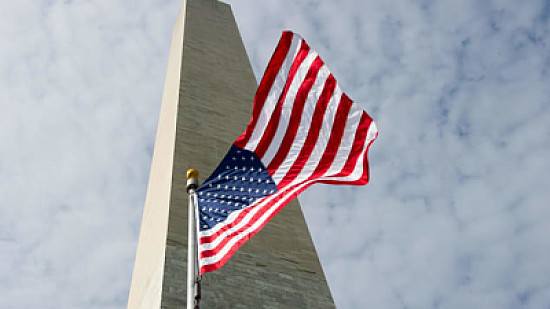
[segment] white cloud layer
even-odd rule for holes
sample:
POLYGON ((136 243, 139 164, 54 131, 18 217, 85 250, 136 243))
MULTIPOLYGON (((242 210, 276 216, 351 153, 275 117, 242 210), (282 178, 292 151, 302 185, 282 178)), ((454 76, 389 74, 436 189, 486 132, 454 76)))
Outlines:
POLYGON ((123 308, 126 304, 149 168, 171 34, 180 3, 172 1, 15 1, 3 3, 0 14, 0 214, 0 308, 123 308))
MULTIPOLYGON (((283 28, 299 32, 319 52, 347 94, 370 113, 377 122, 381 134, 371 149, 371 183, 365 187, 317 186, 308 191, 300 198, 338 308, 545 308, 550 306, 550 208, 550 75, 550 1, 384 1, 380 0, 304 1, 235 1, 231 3, 256 75, 260 76, 283 28)), ((0 273, 0 308, 124 308, 127 298, 172 31, 180 1, 22 1, 5 2, 0 11, 0 273)))

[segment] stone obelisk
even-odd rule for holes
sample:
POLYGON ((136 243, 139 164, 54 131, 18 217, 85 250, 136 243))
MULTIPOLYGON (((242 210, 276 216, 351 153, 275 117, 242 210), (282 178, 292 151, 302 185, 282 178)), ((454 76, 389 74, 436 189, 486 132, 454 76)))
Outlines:
MULTIPOLYGON (((214 170, 234 141, 244 130, 250 118, 253 99, 257 85, 238 30, 230 6, 215 0, 184 0, 174 30, 148 188, 128 304, 128 308, 184 308, 186 303, 187 213, 186 171, 191 168, 199 169, 202 181, 214 170)), ((204 275, 202 282, 202 308, 333 308, 334 304, 299 204, 295 199, 278 214, 255 236, 239 249, 227 264, 218 270, 204 275)))

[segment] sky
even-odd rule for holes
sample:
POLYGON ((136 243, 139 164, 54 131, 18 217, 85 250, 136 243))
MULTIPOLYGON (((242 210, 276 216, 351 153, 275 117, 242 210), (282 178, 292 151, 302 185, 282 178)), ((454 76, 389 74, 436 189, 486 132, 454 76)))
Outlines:
MULTIPOLYGON (((550 308, 550 33, 550 1, 438 1, 424 0, 256 1, 230 0, 256 79, 260 78, 282 30, 289 29, 301 34, 326 62, 343 90, 376 120, 380 136, 370 149, 371 183, 362 187, 317 185, 302 194, 300 201, 337 307, 345 308, 550 308)), ((0 253, 0 308, 126 308, 172 32, 181 0, 144 0, 38 1, 4 1, 0 15, 0 253)))

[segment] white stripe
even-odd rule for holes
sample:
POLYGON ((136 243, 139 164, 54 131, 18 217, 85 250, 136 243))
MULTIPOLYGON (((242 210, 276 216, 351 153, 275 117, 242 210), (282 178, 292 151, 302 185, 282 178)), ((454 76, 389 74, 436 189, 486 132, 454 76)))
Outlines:
POLYGON ((353 171, 347 176, 333 177, 329 176, 337 174, 342 170, 335 171, 329 174, 327 172, 327 176, 319 178, 321 180, 349 181, 352 182, 360 179, 363 174, 364 170, 364 157, 367 153, 366 152, 368 147, 372 140, 376 138, 376 135, 378 131, 375 123, 372 121, 368 129, 366 138, 364 146, 362 152, 357 161, 353 171))
POLYGON ((318 75, 314 84, 309 93, 305 103, 304 109, 301 116, 299 127, 288 154, 277 170, 273 173, 272 177, 277 185, 290 169, 296 160, 307 138, 312 122, 312 118, 320 96, 324 88, 325 83, 330 73, 327 67, 323 65, 319 71, 318 75))
MULTIPOLYGON (((341 102, 342 92, 338 85, 336 85, 332 96, 327 107, 323 120, 323 123, 317 140, 313 150, 307 162, 300 172, 300 173, 295 179, 296 182, 300 182, 305 180, 310 177, 317 167, 324 152, 327 146, 332 130, 337 110, 340 103, 341 102)), ((281 180, 273 180, 277 183, 281 180)))
MULTIPOLYGON (((226 226, 232 224, 236 220, 240 213, 247 209, 251 209, 241 221, 234 227, 240 227, 250 220, 261 208, 265 203, 281 195, 284 190, 278 190, 277 192, 269 196, 264 199, 260 199, 248 207, 233 212, 222 222, 216 225, 210 229, 201 231, 201 237, 205 237, 213 235, 226 226)), ((224 238, 221 236, 227 234, 227 229, 225 232, 217 236, 216 240, 220 238, 224 238)))
POLYGON ((262 162, 267 167, 275 155, 287 130, 293 105, 298 91, 303 83, 311 65, 318 55, 315 51, 310 51, 298 69, 291 83, 282 106, 282 110, 277 127, 276 132, 266 152, 262 158, 260 158, 262 162))
POLYGON ((292 40, 291 45, 278 73, 269 92, 261 111, 255 127, 249 140, 244 148, 248 150, 253 151, 257 146, 267 126, 279 97, 285 86, 290 69, 295 58, 300 49, 302 42, 302 38, 298 35, 294 34, 292 40))
MULTIPOLYGON (((212 228, 205 230, 200 231, 200 237, 206 237, 211 236, 213 235, 226 226, 229 225, 234 222, 241 212, 243 212, 245 209, 252 208, 251 212, 252 212, 256 211, 256 207, 257 203, 254 203, 248 207, 234 211, 223 221, 213 226, 212 228)), ((244 220, 246 217, 242 219, 244 220)))
POLYGON ((349 112, 341 141, 333 162, 330 167, 325 174, 331 174, 342 169, 349 156, 355 139, 355 135, 363 112, 363 110, 357 107, 353 103, 349 112))
MULTIPOLYGON (((222 259, 233 246, 240 240, 249 234, 257 230, 282 203, 287 201, 288 198, 283 198, 274 204, 256 221, 247 229, 236 236, 226 243, 222 250, 213 256, 204 258, 201 259, 201 265, 206 265, 213 264, 217 262, 222 259)), ((309 181, 305 183, 295 187, 288 194, 284 194, 288 197, 297 191, 311 182, 309 181)), ((204 247, 198 248, 201 252, 205 250, 204 247)))
MULTIPOLYGON (((261 199, 254 203, 250 206, 240 210, 232 212, 224 221, 214 226, 210 229, 200 231, 200 237, 206 237, 211 236, 215 234, 226 226, 230 225, 236 220, 240 213, 246 209, 252 208, 241 220, 239 223, 234 226, 231 230, 237 230, 249 221, 250 221, 253 216, 272 200, 284 194, 285 190, 290 187, 299 183, 298 181, 293 181, 283 188, 281 188, 275 193, 271 195, 266 197, 265 199, 261 199)), ((230 233, 226 229, 222 234, 218 235, 214 241, 219 241, 217 240, 223 238, 230 233)))
MULTIPOLYGON (((215 263, 224 257, 231 248, 241 239, 259 228, 279 206, 288 199, 284 197, 273 205, 269 206, 270 208, 246 230, 239 233, 228 241, 216 255, 201 259, 201 266, 215 263)), ((199 251, 201 252, 214 249, 226 237, 230 234, 238 230, 248 223, 254 214, 267 205, 274 198, 282 194, 289 196, 296 192, 296 191, 317 179, 312 179, 301 184, 295 187, 287 193, 282 193, 284 189, 280 191, 281 193, 272 195, 258 204, 254 206, 256 208, 234 227, 226 231, 217 237, 213 243, 200 244, 199 251)), ((324 177, 318 179, 320 180, 326 180, 326 179, 342 181, 355 181, 361 178, 363 171, 363 159, 369 143, 376 137, 376 126, 373 122, 369 128, 363 151, 358 159, 356 166, 351 174, 347 176, 337 177, 324 177)), ((297 184, 297 179, 284 188, 289 188, 297 184)), ((206 231, 202 231, 200 236, 205 236, 206 231)), ((341 170, 336 171, 338 174, 341 170)))
POLYGON ((218 242, 233 231, 237 230, 250 221, 257 212, 261 210, 263 206, 264 206, 274 199, 284 194, 286 188, 297 183, 298 182, 292 182, 287 186, 278 190, 278 191, 273 194, 268 196, 264 199, 260 199, 254 203, 250 206, 240 210, 232 212, 224 221, 212 227, 211 229, 200 231, 200 236, 203 237, 211 236, 215 234, 220 230, 226 226, 230 225, 236 220, 240 213, 247 209, 251 209, 241 220, 238 224, 218 235, 214 242, 218 242))
MULTIPOLYGON (((226 220, 216 225, 211 229, 200 231, 200 236, 205 237, 213 235, 225 226, 233 223, 240 213, 246 209, 253 207, 253 208, 233 229, 237 229, 241 227, 253 217, 263 206, 267 204, 273 199, 283 194, 285 189, 295 185, 304 180, 296 179, 283 188, 282 188, 276 193, 244 209, 233 212, 226 220)), ((363 151, 364 152, 369 143, 376 137, 377 128, 374 122, 372 122, 369 128, 366 139, 363 151)), ((361 167, 363 163, 362 159, 357 161, 356 170, 359 165, 359 170, 362 174, 363 169, 361 167)), ((333 169, 333 175, 339 173, 343 167, 343 166, 338 170, 333 169)), ((227 231, 217 236, 216 241, 222 237, 227 231)), ((333 177, 329 179, 343 179, 342 177, 338 178, 333 177)), ((321 179, 327 179, 331 176, 326 176, 321 179)), ((360 158, 364 155, 361 153, 360 158)))
MULTIPOLYGON (((215 238, 212 242, 201 244, 199 242, 199 251, 211 250, 215 248, 224 239, 229 235, 237 231, 248 223, 258 211, 262 209, 262 206, 267 203, 258 203, 258 204, 244 208, 247 209, 251 209, 239 223, 226 230, 215 238)), ((244 209, 234 212, 231 215, 235 214, 237 215, 233 218, 230 223, 227 219, 223 222, 223 226, 226 226, 235 221, 236 218, 244 209)), ((213 230, 212 229, 201 232, 201 236, 209 236, 215 233, 205 233, 213 230)), ((273 194, 265 200, 272 200, 275 195, 278 194, 273 194)), ((222 224, 214 226, 216 227, 221 226, 216 230, 220 230, 222 224)))

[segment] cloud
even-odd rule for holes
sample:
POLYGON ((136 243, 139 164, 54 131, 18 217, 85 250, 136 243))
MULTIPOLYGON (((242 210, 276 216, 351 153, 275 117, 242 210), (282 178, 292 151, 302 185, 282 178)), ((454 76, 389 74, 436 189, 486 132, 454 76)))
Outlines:
POLYGON ((264 2, 252 5, 232 1, 252 62, 266 63, 262 45, 279 28, 291 28, 301 33, 326 61, 346 92, 375 118, 381 133, 370 152, 372 183, 362 188, 315 186, 302 196, 301 201, 337 305, 344 308, 378 307, 387 308, 542 307, 550 304, 550 290, 543 274, 550 270, 546 262, 550 249, 542 240, 548 232, 549 211, 543 206, 550 197, 547 191, 549 166, 548 38, 547 4, 538 2, 522 5, 511 2, 461 2, 403 1, 389 3, 380 1, 309 2, 298 4, 278 1, 280 8, 291 8, 274 23, 265 16, 280 15, 264 2), (291 14, 300 5, 302 14, 291 14), (304 19, 310 26, 300 27, 304 19))
MULTIPOLYGON (((478 1, 300 1, 230 1, 255 73, 259 79, 283 28, 299 32, 327 63, 345 92, 374 117, 381 134, 370 150, 372 183, 364 187, 313 186, 300 199, 335 300, 339 308, 466 308, 541 308, 550 305, 550 265, 548 192, 550 169, 549 38, 548 2, 478 1)), ((172 29, 180 1, 91 1, 6 2, 0 13, 0 163, 0 307, 7 308, 121 308, 126 304, 172 29)))
POLYGON ((170 2, 143 2, 130 4, 109 1, 73 2, 52 1, 36 3, 21 1, 5 5, 0 15, 5 24, 0 35, 4 43, 0 49, 0 81, 1 104, 0 157, 0 233, 1 284, 0 308, 20 308, 124 307, 126 303, 150 161, 169 43, 179 4, 170 2))

